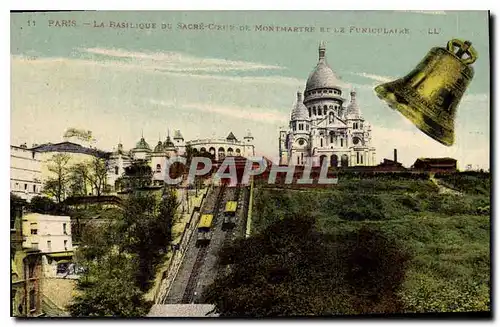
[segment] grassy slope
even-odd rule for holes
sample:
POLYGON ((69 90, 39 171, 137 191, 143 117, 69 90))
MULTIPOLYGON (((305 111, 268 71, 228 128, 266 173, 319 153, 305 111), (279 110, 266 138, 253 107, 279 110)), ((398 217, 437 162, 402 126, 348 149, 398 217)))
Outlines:
MULTIPOLYGON (((477 207, 489 204, 490 199, 489 194, 478 194, 476 188, 470 189, 464 188, 465 183, 460 184, 463 196, 439 194, 436 185, 425 179, 416 180, 373 177, 360 179, 340 176, 339 184, 333 188, 302 191, 280 191, 261 188, 256 189, 252 229, 253 233, 263 229, 273 220, 282 218, 285 214, 290 212, 299 214, 310 212, 317 218, 317 225, 320 230, 334 234, 347 230, 357 229, 364 224, 377 224, 381 230, 403 242, 413 255, 411 264, 407 271, 404 285, 400 292, 408 311, 424 312, 437 311, 457 311, 488 310, 489 305, 490 269, 490 217, 486 214, 477 215, 477 207)), ((465 177, 470 185, 472 177, 478 180, 471 185, 489 185, 489 174, 488 175, 448 178, 447 182, 462 181, 465 177)))

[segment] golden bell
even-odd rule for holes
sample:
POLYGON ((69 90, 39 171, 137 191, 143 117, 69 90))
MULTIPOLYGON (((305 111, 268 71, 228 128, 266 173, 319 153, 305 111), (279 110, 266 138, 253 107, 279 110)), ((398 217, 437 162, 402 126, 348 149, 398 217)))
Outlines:
POLYGON ((470 42, 454 39, 449 41, 446 48, 436 47, 432 48, 424 59, 418 64, 416 68, 403 78, 377 86, 375 91, 379 98, 387 102, 390 107, 397 110, 407 118, 424 133, 446 146, 451 146, 454 142, 454 121, 456 109, 464 93, 474 74, 474 70, 470 65, 476 61, 478 55, 470 42))

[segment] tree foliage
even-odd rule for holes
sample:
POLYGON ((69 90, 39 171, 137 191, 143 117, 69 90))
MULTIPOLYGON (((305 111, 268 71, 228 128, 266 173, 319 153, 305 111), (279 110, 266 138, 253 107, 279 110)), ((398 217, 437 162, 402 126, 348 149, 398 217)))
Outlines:
POLYGON ((144 301, 143 294, 149 289, 155 273, 157 264, 164 258, 164 254, 168 251, 172 237, 171 233, 176 211, 178 205, 175 192, 166 188, 161 201, 150 192, 132 191, 126 200, 122 211, 115 211, 116 216, 109 224, 87 224, 82 235, 82 241, 77 254, 81 265, 85 268, 85 272, 78 282, 81 293, 70 308, 72 315, 77 316, 113 316, 134 317, 143 316, 147 311, 149 304, 144 301))
POLYGON ((69 178, 68 163, 70 159, 70 155, 63 153, 59 153, 52 156, 48 164, 48 169, 52 174, 45 182, 43 192, 49 196, 55 198, 57 203, 61 203, 67 195, 69 188, 68 182, 69 178))
POLYGON ((152 170, 148 163, 142 160, 137 160, 132 162, 130 166, 126 167, 122 176, 118 179, 116 183, 117 189, 128 191, 142 188, 146 187, 151 186, 152 182, 153 171, 152 170))
POLYGON ((380 231, 371 228, 336 236, 320 233, 314 228, 314 219, 301 217, 288 217, 282 221, 275 222, 261 233, 239 241, 221 251, 219 261, 221 265, 230 265, 230 272, 228 276, 220 276, 204 291, 204 303, 214 303, 221 316, 248 317, 322 315, 394 312, 401 311, 397 290, 402 282, 408 255, 397 243, 383 235, 380 231))
POLYGON ((124 317, 137 317, 144 316, 148 311, 150 304, 144 299, 143 294, 136 284, 134 279, 131 277, 136 267, 131 257, 121 253, 115 253, 111 252, 105 256, 98 263, 90 262, 86 265, 86 271, 77 284, 79 293, 69 307, 72 316, 81 317, 101 317, 105 316, 124 317))

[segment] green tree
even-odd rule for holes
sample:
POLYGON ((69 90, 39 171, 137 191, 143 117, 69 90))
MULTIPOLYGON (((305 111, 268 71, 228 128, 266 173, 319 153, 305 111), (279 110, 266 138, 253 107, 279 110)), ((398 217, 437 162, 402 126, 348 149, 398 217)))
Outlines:
POLYGON ((126 201, 121 228, 121 232, 124 236, 123 251, 137 255, 138 265, 138 269, 136 273, 137 282, 141 290, 147 290, 150 285, 149 283, 154 275, 156 266, 164 253, 168 251, 172 237, 171 233, 177 207, 178 205, 174 190, 167 189, 161 201, 157 201, 154 195, 137 192, 132 193, 126 201))
POLYGON ((82 162, 74 165, 69 168, 69 190, 71 196, 87 196, 87 186, 89 178, 89 167, 88 163, 82 162))
POLYGON ((221 316, 249 317, 322 315, 388 312, 396 312, 401 309, 395 290, 401 285, 407 259, 407 255, 401 247, 375 230, 368 230, 361 232, 352 232, 337 236, 320 233, 314 228, 315 220, 308 218, 288 217, 282 221, 274 223, 262 232, 249 238, 236 241, 233 245, 223 248, 219 257, 219 263, 223 266, 229 265, 229 274, 219 276, 203 293, 203 303, 213 303, 221 316), (361 280, 361 286, 357 285, 356 279, 361 280), (370 255, 364 256, 365 251, 370 255))
POLYGON ((104 192, 107 184, 107 165, 105 159, 96 157, 94 157, 88 164, 88 169, 89 173, 88 178, 97 196, 101 196, 104 192))
POLYGON ((43 192, 49 196, 55 198, 57 203, 61 203, 64 199, 68 191, 68 177, 69 179, 68 163, 70 159, 70 155, 63 153, 60 153, 53 155, 48 164, 48 170, 53 174, 46 181, 44 187, 43 192))
POLYGON ((137 160, 132 162, 130 166, 126 167, 124 173, 117 181, 117 185, 119 190, 125 190, 129 191, 146 187, 150 186, 152 184, 152 180, 153 172, 147 162, 141 160, 137 160))
POLYGON ((107 316, 120 317, 140 317, 146 315, 151 304, 145 301, 143 294, 137 286, 133 277, 134 270, 137 269, 131 256, 121 253, 112 252, 104 256, 98 263, 94 262, 87 263, 85 272, 80 278, 78 282, 77 289, 79 293, 68 308, 72 316, 81 317, 103 317, 107 316))
POLYGON ((34 196, 31 200, 28 207, 30 211, 38 213, 47 214, 51 214, 58 213, 59 211, 59 205, 54 202, 54 201, 47 197, 41 196, 34 196))

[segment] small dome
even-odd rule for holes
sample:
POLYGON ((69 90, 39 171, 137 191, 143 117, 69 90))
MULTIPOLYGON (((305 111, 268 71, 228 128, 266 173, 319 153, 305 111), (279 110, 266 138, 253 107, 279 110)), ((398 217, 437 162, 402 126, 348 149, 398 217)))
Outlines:
POLYGON ((353 89, 350 94, 351 96, 351 100, 348 106, 347 107, 347 118, 350 119, 357 119, 361 118, 361 112, 358 104, 356 100, 356 93, 353 89))
POLYGON ((160 140, 156 146, 155 145, 154 152, 163 152, 164 150, 163 145, 161 141, 160 140))
POLYGON ((169 148, 175 147, 175 146, 170 137, 171 136, 167 136, 167 138, 163 144, 163 147, 165 150, 169 148))
POLYGON ((315 89, 326 88, 335 88, 339 89, 340 82, 339 79, 328 64, 327 64, 325 56, 326 52, 326 49, 323 43, 321 43, 319 49, 319 60, 317 65, 310 75, 306 83, 306 87, 305 92, 307 92, 315 89))
POLYGON ((309 120, 309 117, 308 110, 304 104, 303 103, 302 95, 299 91, 297 94, 297 101, 292 111, 291 116, 291 120, 309 120))
POLYGON ((231 132, 230 132, 227 137, 226 139, 230 141, 237 141, 237 140, 233 133, 231 132))
POLYGON ((151 151, 151 149, 149 145, 142 136, 139 142, 137 142, 135 149, 138 150, 146 150, 151 151))

